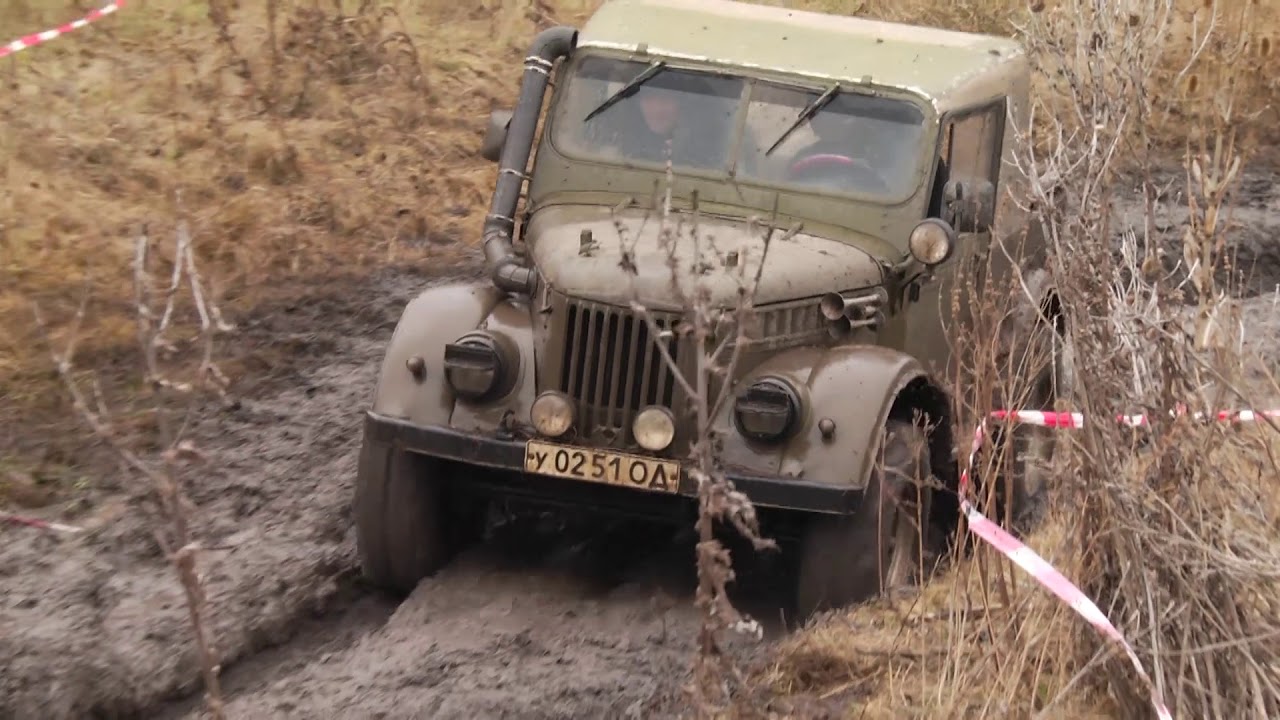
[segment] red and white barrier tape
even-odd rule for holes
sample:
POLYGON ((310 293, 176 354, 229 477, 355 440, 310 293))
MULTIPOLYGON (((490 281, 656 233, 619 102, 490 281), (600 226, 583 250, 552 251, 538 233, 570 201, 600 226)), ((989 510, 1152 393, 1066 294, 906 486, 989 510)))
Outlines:
MULTIPOLYGON (((1039 426, 1059 428, 1083 428, 1084 421, 1082 413, 1030 411, 1018 411, 998 410, 991 413, 991 419, 1001 421, 1010 421, 1039 426)), ((1252 422, 1264 417, 1273 418, 1280 418, 1280 410, 1271 410, 1261 411, 1244 410, 1240 411, 1219 411, 1211 417, 1220 422, 1252 422)), ((1146 415, 1121 415, 1116 417, 1117 422, 1133 427, 1148 425, 1146 415)), ((1192 417, 1197 420, 1204 420, 1207 416, 1203 413, 1195 413, 1192 417)), ((1174 416, 1186 415, 1182 408, 1170 413, 1174 416)))
MULTIPOLYGON (((1055 595, 1091 624, 1105 637, 1119 644, 1126 653, 1151 694, 1151 702, 1161 720, 1172 720, 1172 716, 1164 703, 1160 693, 1143 667, 1139 658, 1120 632, 1091 600, 1071 582, 1033 551, 998 525, 981 514, 968 500, 971 470, 985 437, 985 421, 975 431, 972 447, 960 479, 960 504, 972 532, 1030 575, 1043 587, 1055 595)), ((1081 413, 1000 410, 991 413, 990 420, 1060 428, 1080 428, 1084 426, 1084 417, 1081 413)), ((1280 410, 1245 411, 1219 411, 1212 418, 1221 422, 1252 422, 1264 417, 1280 418, 1280 410)), ((1143 426, 1148 423, 1145 415, 1123 415, 1116 418, 1118 422, 1131 426, 1143 426)), ((1205 413, 1195 413, 1195 419, 1206 419, 1205 413)), ((1184 414, 1184 409, 1180 408, 1174 414, 1184 414)))
POLYGON ((92 11, 82 18, 45 31, 21 37, 0 47, 0 58, 4 57, 53 39, 71 31, 84 27, 117 11, 125 4, 125 0, 116 0, 96 10, 92 11))
POLYGON ((77 533, 82 531, 82 529, 74 526, 33 518, 15 515, 7 513, 0 513, 0 521, 6 522, 12 524, 67 533, 77 533))

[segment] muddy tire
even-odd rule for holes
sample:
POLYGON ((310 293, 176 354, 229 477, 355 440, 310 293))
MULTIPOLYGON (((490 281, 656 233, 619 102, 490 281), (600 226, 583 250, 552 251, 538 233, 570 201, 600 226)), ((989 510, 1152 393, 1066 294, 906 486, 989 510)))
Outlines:
MULTIPOLYGON (((998 478, 995 496, 997 503, 994 519, 1015 532, 1025 532, 1038 521, 1052 491, 1055 453, 1063 437, 1063 430, 1020 423, 998 424, 991 428, 991 443, 1000 457, 1008 457, 1011 463, 1002 467, 1009 471, 1009 477, 998 478)), ((1020 402, 997 397, 994 405, 1008 409, 1053 411, 1069 409, 1074 391, 1074 350, 1065 329, 1032 312, 1024 311, 1024 315, 1012 327, 1017 334, 1012 340, 1013 350, 1040 369, 1031 380, 1025 398, 1020 402)))
POLYGON ((815 613, 848 606, 909 585, 916 579, 921 549, 927 542, 928 523, 919 520, 929 518, 931 491, 925 486, 930 474, 928 446, 923 431, 912 423, 892 420, 887 423, 882 460, 872 474, 857 512, 846 516, 817 515, 810 519, 801 540, 795 606, 798 622, 804 622, 815 613))
POLYGON ((406 595, 414 589, 420 580, 434 573, 448 562, 467 536, 463 531, 473 518, 449 514, 440 460, 365 440, 360 453, 353 504, 357 548, 363 575, 371 585, 398 595, 406 595))
MULTIPOLYGON (((1020 424, 1012 428, 1015 469, 1011 518, 1013 527, 1018 532, 1026 531, 1039 520, 1052 490, 1054 469, 1053 463, 1058 443, 1063 440, 1063 431, 1059 429, 1020 424)), ((1062 401, 1071 399, 1073 356, 1068 341, 1055 333, 1045 333, 1051 345, 1047 350, 1053 360, 1034 382, 1031 410, 1058 410, 1062 401)))

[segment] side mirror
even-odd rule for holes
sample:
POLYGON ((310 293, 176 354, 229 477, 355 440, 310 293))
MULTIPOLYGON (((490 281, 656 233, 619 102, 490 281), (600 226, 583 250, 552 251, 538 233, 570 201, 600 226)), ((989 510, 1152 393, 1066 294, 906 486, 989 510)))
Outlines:
POLYGON ((484 138, 481 146, 480 153, 483 158, 492 162, 498 162, 500 158, 507 136, 509 125, 513 115, 511 110, 493 110, 490 115, 484 138))
POLYGON ((992 183, 985 180, 949 180, 944 187, 943 207, 943 219, 959 233, 984 233, 990 231, 994 223, 995 191, 992 183))

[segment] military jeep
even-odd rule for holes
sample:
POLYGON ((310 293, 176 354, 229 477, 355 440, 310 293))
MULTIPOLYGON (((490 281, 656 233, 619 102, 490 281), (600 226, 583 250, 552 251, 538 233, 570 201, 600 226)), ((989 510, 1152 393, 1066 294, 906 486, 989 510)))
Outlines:
MULTIPOLYGON (((480 153, 499 167, 482 239, 488 278, 429 287, 408 304, 390 342, 364 430, 354 501, 359 553, 368 580, 405 593, 476 537, 488 498, 513 497, 656 517, 687 517, 698 491, 683 466, 696 427, 660 342, 684 373, 694 352, 691 336, 652 332, 630 303, 641 302, 658 328, 673 330, 686 310, 671 293, 671 269, 654 218, 656 185, 666 185, 672 214, 697 212, 702 229, 725 255, 761 257, 764 239, 751 217, 792 231, 769 247, 754 298, 758 329, 729 379, 734 397, 713 420, 724 473, 767 515, 796 538, 795 608, 801 618, 911 580, 924 528, 916 527, 948 494, 921 490, 914 478, 933 476, 943 488, 955 488, 957 464, 945 378, 953 360, 946 332, 959 271, 977 257, 997 280, 1024 258, 989 252, 996 217, 1013 233, 1029 225, 1009 196, 1022 180, 1007 168, 1018 124, 1027 123, 1028 65, 1021 47, 1011 40, 721 0, 609 0, 579 30, 557 26, 539 33, 529 49, 516 106, 493 114, 480 153)), ((706 278, 714 303, 733 308, 737 289, 724 266, 706 278)), ((1033 235, 1022 246, 1030 263, 1041 250, 1033 235)))

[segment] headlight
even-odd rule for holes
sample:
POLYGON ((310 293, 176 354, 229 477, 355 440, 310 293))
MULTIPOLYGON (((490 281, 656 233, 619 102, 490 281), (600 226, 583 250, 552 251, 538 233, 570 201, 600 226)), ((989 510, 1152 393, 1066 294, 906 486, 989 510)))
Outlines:
POLYGON ((930 218, 923 221, 914 228, 909 237, 909 251, 915 259, 926 266, 933 266, 943 263, 951 256, 956 244, 956 234, 953 228, 944 221, 936 218, 930 218))
POLYGON ((530 411, 531 422, 537 431, 545 437, 559 437, 568 431, 573 425, 575 413, 572 401, 565 394, 554 391, 546 391, 539 395, 532 404, 530 411))
POLYGON ((739 432, 752 439, 770 441, 781 440, 794 430, 799 415, 800 403, 798 396, 788 383, 778 378, 764 378, 754 382, 736 398, 734 410, 734 420, 739 432))
POLYGON ((506 386, 514 367, 507 367, 519 361, 508 360, 500 346, 492 336, 482 333, 476 333, 463 336, 458 341, 446 345, 444 351, 444 371, 447 382, 457 395, 472 401, 488 399, 500 393, 506 386))
POLYGON ((658 406, 650 406, 643 409, 637 414, 633 423, 633 434, 637 443, 644 449, 655 452, 667 448, 675 438, 675 422, 671 411, 664 407, 658 406))

